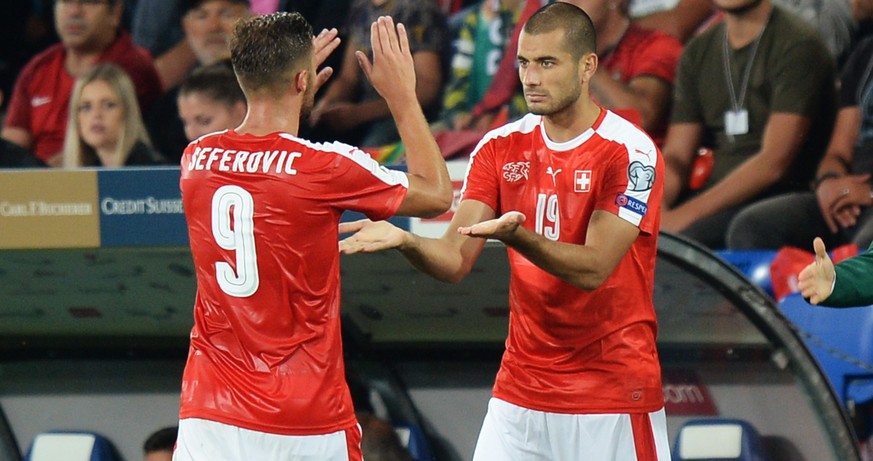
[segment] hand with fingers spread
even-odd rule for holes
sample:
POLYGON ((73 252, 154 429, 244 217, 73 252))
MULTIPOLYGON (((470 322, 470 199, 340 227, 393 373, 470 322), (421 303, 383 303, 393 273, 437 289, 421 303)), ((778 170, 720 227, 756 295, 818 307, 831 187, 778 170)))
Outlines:
MULTIPOLYGON (((330 29, 323 29, 318 35, 313 38, 313 53, 312 57, 313 65, 313 69, 318 69, 325 61, 332 52, 339 46, 340 42, 337 29, 334 28, 330 29)), ((316 84, 315 89, 316 91, 330 78, 334 71, 330 66, 318 70, 316 77, 316 84)))
POLYGON ((809 299, 810 303, 814 304, 818 304, 829 297, 833 289, 833 285, 835 277, 835 270, 834 265, 826 250, 824 242, 821 238, 814 239, 815 261, 801 271, 798 278, 798 288, 803 297, 809 299))
POLYGON ((356 57, 362 70, 378 93, 388 102, 389 106, 393 104, 418 104, 415 92, 416 84, 416 78, 413 58, 409 46, 409 41, 406 29, 403 24, 395 24, 392 18, 387 16, 381 16, 371 26, 371 43, 373 50, 372 63, 362 51, 356 51, 356 57))
POLYGON ((354 234, 344 239, 339 242, 339 251, 343 254, 368 253, 390 249, 399 248, 406 242, 407 233, 403 230, 386 221, 373 221, 366 219, 357 221, 340 223, 339 228, 339 234, 354 234))

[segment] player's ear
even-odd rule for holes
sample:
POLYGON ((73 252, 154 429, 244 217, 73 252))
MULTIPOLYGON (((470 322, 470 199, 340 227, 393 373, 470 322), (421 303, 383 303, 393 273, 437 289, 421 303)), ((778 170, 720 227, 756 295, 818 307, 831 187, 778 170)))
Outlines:
POLYGON ((584 55, 581 60, 580 71, 580 76, 583 82, 588 82, 593 76, 597 69, 598 65, 598 58, 596 54, 592 52, 584 55))
POLYGON ((295 89, 300 93, 305 93, 310 83, 309 80, 309 71, 304 69, 296 73, 294 79, 295 89))

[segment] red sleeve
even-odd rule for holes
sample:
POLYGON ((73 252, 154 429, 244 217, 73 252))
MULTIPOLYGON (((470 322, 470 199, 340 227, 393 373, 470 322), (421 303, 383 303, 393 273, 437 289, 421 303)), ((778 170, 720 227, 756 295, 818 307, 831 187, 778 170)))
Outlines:
POLYGON ((668 82, 672 83, 675 77, 683 46, 678 40, 670 35, 657 33, 647 38, 636 54, 632 67, 631 79, 640 76, 652 76, 660 78, 668 82))
MULTIPOLYGON (((464 181, 461 191, 461 200, 473 199, 484 203, 500 214, 498 181, 499 177, 495 168, 494 149, 495 141, 482 142, 471 154, 464 181)), ((529 166, 508 164, 506 168, 511 169, 515 168, 516 171, 507 172, 507 174, 522 174, 526 176, 529 166)))
POLYGON ((389 218, 394 215, 405 197, 408 190, 408 180, 405 173, 382 166, 363 151, 354 148, 350 153, 342 157, 335 178, 339 178, 333 185, 329 186, 334 191, 324 191, 335 196, 331 198, 332 205, 339 209, 356 211, 364 214, 372 220, 381 220, 389 218))
POLYGON ((616 150, 615 156, 609 163, 610 167, 604 178, 604 186, 598 198, 597 209, 608 211, 639 227, 641 232, 652 234, 659 227, 660 204, 663 193, 663 163, 660 152, 654 145, 641 148, 622 146, 616 150))
POLYGON ((15 83, 9 104, 7 110, 4 125, 10 127, 21 128, 31 132, 30 95, 27 83, 33 80, 29 77, 33 74, 33 61, 31 61, 20 73, 15 83))

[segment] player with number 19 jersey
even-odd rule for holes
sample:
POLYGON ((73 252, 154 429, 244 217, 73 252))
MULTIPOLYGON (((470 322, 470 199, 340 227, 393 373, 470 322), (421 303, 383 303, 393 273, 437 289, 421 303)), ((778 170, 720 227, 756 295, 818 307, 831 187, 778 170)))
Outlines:
POLYGON ((189 144, 182 157, 180 183, 197 281, 197 289, 189 355, 183 377, 180 417, 205 419, 257 431, 286 435, 309 435, 330 433, 356 426, 354 410, 345 379, 340 328, 340 293, 338 223, 344 210, 358 211, 377 221, 393 215, 406 195, 408 180, 403 172, 386 169, 361 151, 341 143, 314 144, 291 135, 278 133, 261 137, 228 131, 207 135, 189 144))
POLYGON ((541 116, 532 114, 488 133, 472 154, 462 192, 462 200, 473 199, 489 205, 498 215, 517 210, 526 216, 523 226, 554 241, 585 245, 588 222, 595 210, 610 212, 640 228, 640 234, 610 276, 596 290, 584 291, 542 270, 510 248, 510 324, 505 351, 493 390, 494 397, 528 409, 559 413, 637 413, 658 411, 664 405, 656 343, 657 324, 652 299, 664 169, 659 149, 642 130, 604 108, 592 127, 573 140, 557 144, 546 137, 541 116))

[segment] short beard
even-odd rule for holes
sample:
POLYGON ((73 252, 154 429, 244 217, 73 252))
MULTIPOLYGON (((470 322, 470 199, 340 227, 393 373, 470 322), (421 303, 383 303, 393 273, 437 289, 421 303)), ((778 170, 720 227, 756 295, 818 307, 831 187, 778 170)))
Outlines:
POLYGON ((529 110, 532 114, 542 116, 550 116, 561 112, 576 103, 581 95, 581 88, 579 88, 577 92, 573 93, 573 92, 567 94, 561 99, 556 101, 550 107, 546 107, 538 110, 529 107, 529 110))
POLYGON ((315 82, 312 80, 305 91, 303 97, 300 113, 300 120, 308 120, 314 107, 315 92, 314 87, 315 82))
POLYGON ((725 13, 736 16, 742 15, 747 12, 759 6, 764 0, 754 0, 749 3, 745 5, 733 8, 721 8, 725 13))

